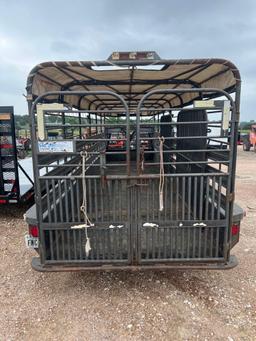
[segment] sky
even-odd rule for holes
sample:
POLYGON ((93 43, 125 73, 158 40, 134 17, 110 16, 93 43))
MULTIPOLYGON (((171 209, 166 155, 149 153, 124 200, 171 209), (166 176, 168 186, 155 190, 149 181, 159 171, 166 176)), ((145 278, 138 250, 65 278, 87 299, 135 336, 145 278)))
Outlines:
POLYGON ((38 63, 51 60, 106 60, 113 51, 121 51, 154 50, 163 58, 171 59, 182 58, 210 58, 214 57, 230 59, 240 70, 242 81, 241 110, 240 121, 256 120, 256 113, 253 106, 256 101, 256 0, 248 0, 120 0, 49 0, 40 1, 36 0, 0 0, 0 105, 14 105, 16 114, 27 114, 27 104, 24 96, 27 76, 31 69, 38 63))

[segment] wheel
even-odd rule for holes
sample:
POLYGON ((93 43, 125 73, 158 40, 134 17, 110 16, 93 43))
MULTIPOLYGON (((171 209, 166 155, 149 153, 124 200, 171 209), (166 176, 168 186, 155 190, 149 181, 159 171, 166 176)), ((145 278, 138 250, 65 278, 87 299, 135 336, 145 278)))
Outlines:
POLYGON ((246 151, 250 151, 250 143, 243 143, 243 150, 246 151))
POLYGON ((26 152, 23 150, 19 150, 18 153, 18 158, 20 159, 24 159, 26 156, 26 152))

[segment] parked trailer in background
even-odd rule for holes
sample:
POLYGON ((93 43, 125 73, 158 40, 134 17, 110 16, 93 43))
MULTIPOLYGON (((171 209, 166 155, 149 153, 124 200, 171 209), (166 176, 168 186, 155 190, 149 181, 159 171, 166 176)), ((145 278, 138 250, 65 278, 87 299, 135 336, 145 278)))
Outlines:
POLYGON ((0 205, 4 204, 24 202, 32 197, 34 192, 33 183, 32 161, 32 157, 24 160, 18 160, 19 151, 16 142, 14 118, 14 112, 13 107, 0 107, 0 205))
POLYGON ((250 130, 249 134, 245 135, 244 134, 243 141, 243 150, 246 151, 250 151, 250 150, 252 146, 253 151, 256 152, 256 124, 252 124, 250 128, 250 130))
POLYGON ((240 74, 230 61, 219 59, 163 60, 154 52, 115 52, 107 61, 91 62, 54 62, 42 63, 34 68, 28 77, 27 94, 31 124, 36 200, 36 205, 26 213, 26 220, 29 225, 29 233, 26 237, 27 245, 36 249, 40 256, 32 260, 33 269, 44 271, 54 271, 98 269, 130 269, 181 268, 228 269, 238 264, 236 258, 230 255, 232 247, 239 241, 240 222, 244 212, 234 204, 235 171, 240 95, 240 74), (61 139, 52 139, 52 133, 57 131, 61 139), (66 133, 72 128, 72 135, 66 133))

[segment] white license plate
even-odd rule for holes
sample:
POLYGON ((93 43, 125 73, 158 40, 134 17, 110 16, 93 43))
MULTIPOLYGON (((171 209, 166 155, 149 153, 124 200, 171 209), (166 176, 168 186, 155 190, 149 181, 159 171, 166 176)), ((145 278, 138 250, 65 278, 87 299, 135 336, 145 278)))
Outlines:
POLYGON ((39 247, 39 239, 36 237, 34 237, 30 235, 25 235, 25 243, 28 248, 30 248, 35 249, 39 247))

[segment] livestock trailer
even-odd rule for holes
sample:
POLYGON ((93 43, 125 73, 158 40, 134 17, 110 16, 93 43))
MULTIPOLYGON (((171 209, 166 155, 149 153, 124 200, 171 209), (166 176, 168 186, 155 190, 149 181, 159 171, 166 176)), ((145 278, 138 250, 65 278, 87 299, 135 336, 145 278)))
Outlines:
POLYGON ((35 249, 39 255, 32 260, 33 268, 40 271, 75 271, 99 269, 132 269, 181 268, 226 269, 234 267, 237 263, 235 256, 231 256, 231 250, 239 240, 240 222, 244 213, 234 202, 235 170, 241 82, 239 71, 231 62, 221 59, 162 59, 154 52, 114 52, 106 61, 47 62, 36 65, 27 78, 27 97, 30 116, 35 186, 35 206, 28 211, 25 218, 29 226, 29 233, 26 237, 27 245, 35 249), (114 129, 124 132, 114 136, 116 146, 123 145, 120 149, 111 150, 109 129, 114 129), (131 158, 131 137, 135 135, 132 151, 136 156, 131 158), (152 134, 144 135, 145 127, 151 127, 152 134), (52 140, 53 132, 59 136, 52 140), (72 128, 72 135, 66 133, 72 128), (153 147, 148 150, 149 141, 153 147))
POLYGON ((18 160, 18 149, 16 143, 15 129, 14 114, 14 110, 12 106, 2 106, 0 109, 0 205, 25 202, 31 198, 34 190, 33 186, 32 157, 25 160, 18 160))

